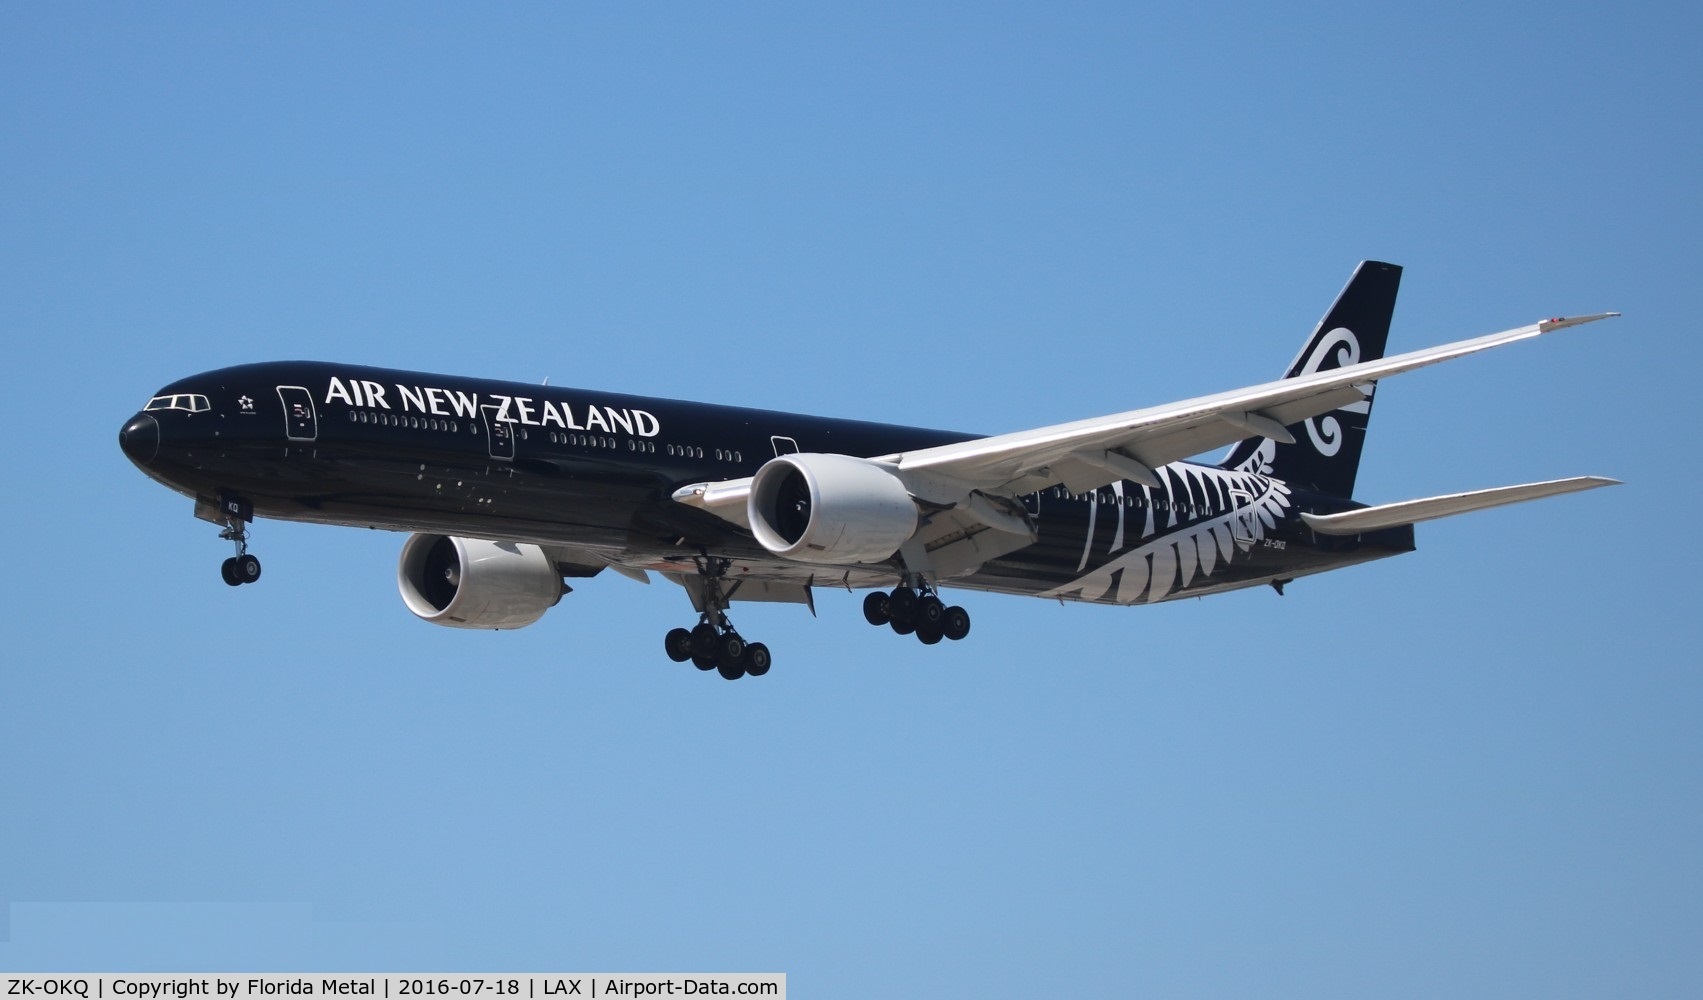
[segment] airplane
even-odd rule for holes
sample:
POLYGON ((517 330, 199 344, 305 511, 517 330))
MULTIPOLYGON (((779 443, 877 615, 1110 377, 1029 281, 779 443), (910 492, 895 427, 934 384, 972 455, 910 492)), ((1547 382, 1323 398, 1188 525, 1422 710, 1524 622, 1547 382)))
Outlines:
POLYGON ((728 618, 734 601, 813 602, 816 587, 865 590, 865 620, 930 645, 969 635, 969 612, 941 598, 942 587, 1119 605, 1146 604, 1269 584, 1279 593, 1297 578, 1414 550, 1414 523, 1617 483, 1590 475, 1368 506, 1352 498, 1376 385, 1386 377, 1619 314, 1559 318, 1387 358, 1384 353, 1402 268, 1363 261, 1280 380, 1161 405, 991 436, 519 383, 306 361, 246 363, 168 383, 119 431, 121 450, 148 476, 194 500, 194 511, 236 546, 220 573, 234 587, 260 579, 248 527, 257 517, 408 532, 397 567, 400 596, 411 613, 438 626, 507 630, 533 624, 580 580, 607 570, 647 583, 652 572, 684 588, 699 618, 665 635, 665 654, 731 680, 767 674, 773 661, 765 644, 745 641, 728 618), (1187 460, 1228 446, 1222 462, 1187 460))

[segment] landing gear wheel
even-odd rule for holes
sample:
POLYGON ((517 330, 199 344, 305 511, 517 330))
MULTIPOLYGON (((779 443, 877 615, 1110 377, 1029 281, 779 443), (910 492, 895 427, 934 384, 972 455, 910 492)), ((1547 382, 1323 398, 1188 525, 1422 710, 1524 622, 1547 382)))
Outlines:
POLYGON ((941 621, 941 627, 944 637, 953 641, 958 641, 966 637, 970 630, 970 617, 965 609, 959 606, 952 606, 945 609, 941 621))
POLYGON ((916 626, 915 635, 924 645, 931 645, 939 643, 942 639, 943 635, 938 625, 920 623, 916 626))
POLYGON ((872 625, 877 626, 887 624, 891 619, 889 612, 889 598, 887 594, 879 591, 875 591, 866 595, 863 604, 863 612, 867 622, 872 625))
POLYGON ((689 630, 682 628, 675 628, 667 633, 665 640, 665 647, 668 657, 675 662, 685 662, 693 657, 693 641, 692 634, 689 630))
POLYGON ((707 622, 702 622, 692 629, 690 634, 693 653, 699 656, 710 657, 714 655, 719 635, 715 626, 707 622))
POLYGON ((944 613, 944 606, 938 598, 931 594, 921 598, 918 603, 914 618, 919 630, 925 625, 938 629, 944 613))
POLYGON ((746 648, 745 663, 746 673, 756 678, 765 675, 769 670, 772 662, 768 648, 761 642, 749 644, 746 648))
POLYGON ((737 680, 745 675, 746 669, 743 663, 737 659, 733 661, 721 661, 716 668, 722 677, 727 680, 737 680))
POLYGON ((717 648, 717 656, 722 664, 738 664, 743 658, 747 649, 747 645, 737 633, 729 631, 719 637, 717 648))
POLYGON ((887 612, 890 620, 896 622, 901 621, 908 622, 912 620, 918 608, 919 598, 917 592, 909 588, 901 586, 894 589, 888 596, 888 603, 887 612))
POLYGON ((694 665, 701 671, 708 671, 717 667, 717 661, 711 656, 693 653, 690 658, 694 665))
POLYGON ((911 634, 915 631, 915 627, 911 622, 894 619, 889 623, 891 628, 896 634, 903 635, 907 635, 911 634))
POLYGON ((233 587, 257 581, 261 574, 261 565, 257 558, 248 553, 223 560, 220 571, 223 581, 233 587))

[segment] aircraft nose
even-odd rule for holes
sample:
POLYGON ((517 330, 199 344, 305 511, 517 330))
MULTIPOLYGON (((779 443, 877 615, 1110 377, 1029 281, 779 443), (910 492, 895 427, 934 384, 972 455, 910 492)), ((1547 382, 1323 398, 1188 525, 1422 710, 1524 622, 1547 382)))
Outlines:
POLYGON ((128 421, 122 428, 119 435, 120 447, 132 461, 140 465, 147 464, 157 455, 160 439, 160 428, 154 417, 145 413, 139 413, 128 421))

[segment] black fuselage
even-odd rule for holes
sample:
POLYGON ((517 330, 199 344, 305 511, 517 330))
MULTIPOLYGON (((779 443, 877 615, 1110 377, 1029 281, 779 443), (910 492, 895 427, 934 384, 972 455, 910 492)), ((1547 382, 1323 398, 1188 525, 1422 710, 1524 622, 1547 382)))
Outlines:
MULTIPOLYGON (((947 444, 979 435, 617 394, 313 362, 274 362, 225 368, 172 382, 126 425, 120 439, 129 457, 151 477, 208 505, 239 496, 261 517, 566 546, 634 567, 685 560, 704 552, 757 563, 777 561, 743 527, 671 498, 682 485, 746 478, 779 453, 798 451, 873 457, 947 444)), ((1352 501, 1307 493, 1249 471, 1179 462, 1161 469, 1162 489, 1127 482, 1076 495, 1059 486, 1023 497, 1037 531, 1035 541, 942 584, 1003 592, 1124 603, 1164 600, 1288 579, 1413 549, 1411 526, 1345 538, 1316 537, 1297 517, 1303 511, 1326 513, 1357 507, 1352 501)))

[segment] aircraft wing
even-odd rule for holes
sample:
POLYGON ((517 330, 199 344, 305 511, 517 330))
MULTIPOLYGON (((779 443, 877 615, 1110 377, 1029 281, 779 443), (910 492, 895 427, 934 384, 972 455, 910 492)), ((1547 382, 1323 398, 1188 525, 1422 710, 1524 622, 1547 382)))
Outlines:
MULTIPOLYGON (((1373 382, 1390 376, 1619 314, 1603 313, 1579 317, 1551 319, 1506 331, 1356 364, 1148 408, 869 459, 895 473, 918 499, 957 506, 993 527, 1016 532, 1015 518, 987 498, 1011 499, 1061 482, 1073 492, 1084 492, 1125 479, 1157 486, 1154 468, 1257 435, 1291 442, 1287 426, 1369 398, 1373 382)), ((751 483, 750 478, 686 486, 673 497, 749 527, 745 505, 751 483)))

